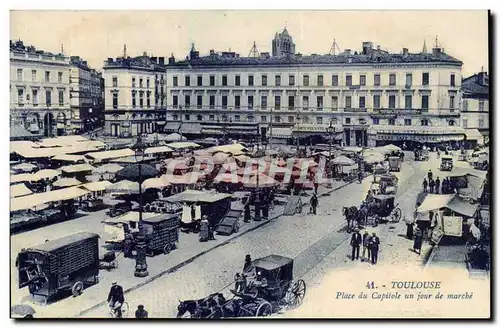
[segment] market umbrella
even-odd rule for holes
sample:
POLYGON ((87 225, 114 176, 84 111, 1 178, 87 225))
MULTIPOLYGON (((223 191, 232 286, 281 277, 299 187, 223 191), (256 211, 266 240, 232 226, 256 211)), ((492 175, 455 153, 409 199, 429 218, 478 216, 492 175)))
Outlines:
POLYGON ((183 175, 166 175, 167 178, 169 183, 174 184, 194 184, 206 177, 202 173, 196 172, 191 172, 183 175))
POLYGON ((12 167, 13 170, 27 172, 31 172, 37 168, 37 166, 30 163, 22 163, 17 165, 16 165, 12 167))
POLYGON ((10 198, 12 198, 24 196, 29 195, 34 193, 23 183, 19 184, 18 184, 10 186, 10 198))
POLYGON ((111 164, 106 164, 98 167, 93 170, 92 173, 97 174, 116 173, 122 169, 123 169, 123 166, 113 163, 109 163, 111 164))
POLYGON ((170 185, 165 175, 161 177, 157 178, 152 178, 148 179, 143 182, 142 187, 144 190, 149 189, 161 189, 166 187, 170 185))
POLYGON ((263 188, 272 187, 278 184, 278 182, 272 178, 267 175, 260 173, 259 176, 255 175, 251 177, 250 178, 246 177, 243 178, 244 184, 245 187, 252 188, 263 188))
POLYGON ((105 190, 109 192, 128 193, 138 194, 139 192, 139 184, 138 182, 134 182, 127 180, 123 180, 108 186, 107 186, 105 190))
POLYGON ((372 153, 364 157, 364 161, 369 164, 383 162, 385 159, 384 155, 383 155, 379 153, 372 153))
POLYGON ((132 164, 122 169, 116 173, 115 178, 120 179, 127 180, 137 182, 142 182, 148 179, 156 177, 160 172, 154 167, 150 165, 146 164, 132 164), (140 175, 138 174, 140 170, 140 175))
POLYGON ((59 176, 59 172, 55 170, 49 169, 42 169, 44 170, 37 171, 37 172, 33 174, 31 182, 32 181, 37 181, 42 180, 47 178, 51 179, 55 177, 59 176))
POLYGON ((397 152, 401 151, 401 148, 392 144, 391 144, 384 146, 381 148, 389 152, 397 152))
POLYGON ((354 165, 355 163, 354 161, 350 159, 345 156, 341 155, 342 156, 337 157, 332 160, 331 161, 332 164, 336 165, 347 166, 354 165))
POLYGON ((234 157, 237 161, 242 162, 246 162, 251 159, 249 156, 242 154, 243 155, 239 155, 234 157))
POLYGON ((187 138, 177 133, 173 133, 168 135, 162 140, 169 142, 184 141, 188 140, 187 139, 187 138))
POLYGON ((214 164, 222 164, 226 162, 226 161, 230 156, 230 155, 226 153, 219 152, 215 154, 214 153, 213 158, 214 164))
POLYGON ((62 178, 53 183, 53 186, 58 188, 76 186, 81 184, 81 182, 80 181, 74 178, 62 178))
POLYGON ((238 184, 242 182, 242 178, 236 174, 226 173, 222 173, 224 174, 219 174, 215 177, 214 182, 217 183, 229 183, 238 184))
POLYGON ((11 315, 14 316, 18 316, 22 317, 29 316, 33 316, 36 312, 30 305, 26 304, 16 304, 18 305, 13 305, 11 308, 11 315))

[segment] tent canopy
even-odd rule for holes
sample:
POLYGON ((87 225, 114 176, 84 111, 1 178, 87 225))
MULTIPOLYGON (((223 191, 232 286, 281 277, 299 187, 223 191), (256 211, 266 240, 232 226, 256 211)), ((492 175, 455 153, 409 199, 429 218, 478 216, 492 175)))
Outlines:
POLYGON ((342 156, 337 157, 332 160, 331 161, 332 164, 339 165, 347 166, 354 165, 355 163, 354 161, 345 156, 341 155, 342 156))
POLYGON ((93 171, 94 169, 94 167, 88 164, 78 164, 76 165, 65 166, 60 169, 66 173, 75 173, 82 172, 93 171))
POLYGON ((232 196, 231 194, 203 191, 191 190, 187 190, 183 192, 166 198, 166 201, 173 203, 179 202, 196 203, 213 203, 227 198, 231 198, 232 196))
POLYGON ((10 211, 16 211, 29 209, 46 203, 66 200, 73 199, 86 195, 89 192, 76 187, 69 187, 43 193, 38 193, 16 198, 11 199, 11 204, 10 211))
POLYGON ((11 175, 10 178, 10 182, 12 183, 23 182, 27 182, 32 181, 33 175, 34 174, 26 173, 22 173, 24 174, 11 175))
POLYGON ((146 148, 145 150, 145 154, 151 154, 162 153, 166 153, 173 152, 173 149, 170 148, 165 146, 157 146, 159 147, 154 147, 146 148))
POLYGON ((426 212, 439 209, 447 206, 447 205, 455 195, 428 194, 424 199, 421 205, 418 207, 417 212, 426 212))
POLYGON ((105 160, 123 157, 134 156, 135 152, 131 149, 127 148, 123 149, 115 150, 96 152, 88 153, 85 156, 94 160, 98 162, 105 160))
POLYGON ((85 159, 86 158, 82 155, 74 155, 64 154, 60 154, 51 158, 51 160, 70 162, 71 162, 75 163, 79 161, 84 161, 85 159))
POLYGON ((78 180, 74 178, 62 178, 53 183, 54 188, 55 187, 69 187, 74 186, 81 185, 81 182, 78 180))
POLYGON ((448 208, 453 211, 468 217, 473 217, 477 210, 478 210, 479 206, 478 204, 471 204, 463 200, 458 196, 454 196, 451 200, 446 206, 448 208))
POLYGON ((31 181, 37 181, 48 178, 51 179, 55 177, 59 176, 59 172, 55 170, 51 169, 45 169, 38 171, 32 175, 31 181))
POLYGON ((100 191, 104 191, 109 186, 113 184, 109 181, 95 181, 93 182, 87 183, 79 186, 79 188, 83 188, 89 191, 95 192, 100 191))
POLYGON ((193 142, 173 142, 166 145, 168 146, 168 147, 176 149, 176 150, 190 148, 197 148, 201 146, 193 142))
POLYGON ((18 184, 10 186, 10 198, 12 198, 24 196, 29 195, 34 193, 28 188, 26 186, 24 183, 20 183, 22 184, 18 184))
POLYGON ((111 164, 106 164, 98 167, 93 170, 93 173, 101 174, 110 173, 115 173, 121 170, 123 167, 119 165, 114 163, 109 163, 111 164))
POLYGON ((168 142, 172 142, 183 141, 187 140, 187 138, 177 133, 172 133, 168 135, 162 140, 164 140, 168 142))

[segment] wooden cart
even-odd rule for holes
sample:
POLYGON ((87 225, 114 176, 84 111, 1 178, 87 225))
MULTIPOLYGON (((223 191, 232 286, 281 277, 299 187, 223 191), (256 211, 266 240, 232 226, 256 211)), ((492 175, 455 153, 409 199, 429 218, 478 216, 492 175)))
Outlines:
POLYGON ((30 294, 35 297, 38 296, 42 297, 45 304, 66 291, 70 291, 75 296, 79 296, 88 285, 98 284, 99 264, 99 248, 98 241, 99 235, 87 232, 81 232, 34 246, 22 251, 18 255, 19 288, 29 287, 30 294))
POLYGON ((180 218, 178 214, 172 213, 168 213, 160 215, 144 219, 143 220, 143 227, 146 234, 147 248, 147 256, 154 256, 160 253, 168 254, 169 253, 176 248, 176 244, 179 240, 179 230, 180 218))

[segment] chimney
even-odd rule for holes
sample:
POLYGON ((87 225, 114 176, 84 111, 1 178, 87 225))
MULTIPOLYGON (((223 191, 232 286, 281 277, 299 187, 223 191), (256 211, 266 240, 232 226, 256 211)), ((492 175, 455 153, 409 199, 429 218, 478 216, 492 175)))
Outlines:
POLYGON ((373 49, 373 42, 366 41, 368 42, 362 42, 363 55, 369 55, 371 52, 372 47, 373 49))
POLYGON ((377 50, 380 51, 381 50, 381 46, 379 45, 377 45, 377 50))
POLYGON ((107 61, 109 63, 113 63, 113 58, 108 58, 107 61))
POLYGON ((158 57, 158 64, 161 66, 165 66, 165 57, 158 57))
POLYGON ((345 49, 344 51, 346 55, 351 55, 351 49, 345 49))
POLYGON ((435 47, 432 49, 432 53, 435 54, 440 54, 442 51, 443 50, 439 47, 435 47))
POLYGON ((211 55, 209 56, 215 55, 215 52, 212 48, 209 53, 211 55))
POLYGON ((173 54, 172 53, 168 60, 168 64, 170 65, 174 65, 176 61, 175 62, 175 58, 173 54))
POLYGON ((408 48, 403 48, 403 58, 407 58, 409 53, 408 50, 408 48))
POLYGON ((151 61, 155 63, 156 65, 158 62, 158 58, 156 57, 151 57, 151 61))
POLYGON ((478 84, 483 85, 481 86, 486 86, 487 84, 486 85, 487 76, 488 78, 487 72, 481 72, 479 73, 478 74, 478 84))
POLYGON ((145 50, 143 53, 143 56, 147 56, 147 52, 145 50))

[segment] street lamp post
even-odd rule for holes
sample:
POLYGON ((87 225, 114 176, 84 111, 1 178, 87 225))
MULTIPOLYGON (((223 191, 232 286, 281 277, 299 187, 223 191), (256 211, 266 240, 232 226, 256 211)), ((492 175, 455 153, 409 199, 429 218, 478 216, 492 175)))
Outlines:
POLYGON ((330 120, 329 125, 326 129, 329 136, 329 162, 328 160, 329 165, 329 169, 330 177, 334 176, 333 175, 331 163, 332 151, 332 147, 333 137, 335 130, 335 126, 334 128, 332 120, 330 120))
POLYGON ((147 262, 146 257, 146 237, 144 233, 143 224, 143 215, 142 192, 142 172, 141 163, 144 159, 144 146, 140 137, 139 136, 137 142, 134 148, 135 152, 135 158, 138 164, 138 168, 139 198, 139 220, 138 224, 139 232, 136 238, 136 262, 134 276, 139 277, 145 277, 149 275, 147 262))

